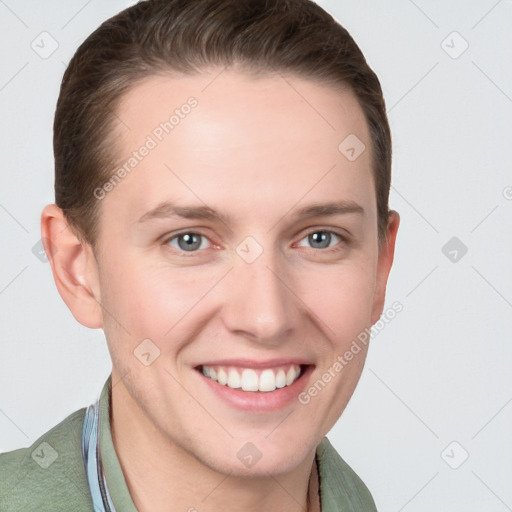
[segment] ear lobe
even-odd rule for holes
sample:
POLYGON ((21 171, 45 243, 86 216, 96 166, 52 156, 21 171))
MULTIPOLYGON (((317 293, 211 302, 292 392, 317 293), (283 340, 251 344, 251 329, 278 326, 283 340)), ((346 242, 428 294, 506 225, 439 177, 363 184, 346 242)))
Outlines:
POLYGON ((376 286, 374 296, 374 300, 372 312, 372 325, 376 323, 382 314, 384 306, 387 282, 388 278, 394 258, 394 254, 396 238, 400 222, 400 218, 398 212, 392 210, 389 212, 387 238, 386 242, 381 246, 379 250, 376 286))
POLYGON ((69 225, 61 209, 56 204, 50 204, 44 208, 41 217, 41 232, 43 244, 52 269, 53 276, 59 293, 77 321, 87 327, 94 328, 101 328, 103 324, 97 263, 94 255, 91 246, 77 237, 69 225))

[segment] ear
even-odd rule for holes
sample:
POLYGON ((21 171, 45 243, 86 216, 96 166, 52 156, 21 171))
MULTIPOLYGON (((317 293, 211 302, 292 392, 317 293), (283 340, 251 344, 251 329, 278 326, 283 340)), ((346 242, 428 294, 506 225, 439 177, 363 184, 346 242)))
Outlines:
POLYGON ((91 247, 88 243, 80 240, 69 225, 61 209, 56 204, 50 204, 43 209, 41 217, 41 233, 44 248, 51 266, 54 279, 59 293, 77 321, 87 327, 94 328, 102 328, 103 324, 97 262, 91 247))
POLYGON ((383 311, 385 300, 386 289, 388 277, 390 272, 394 257, 395 243, 400 220, 398 212, 391 210, 388 218, 387 239, 379 249, 377 273, 376 278, 376 285, 374 295, 374 300, 372 312, 372 325, 378 321, 383 311))

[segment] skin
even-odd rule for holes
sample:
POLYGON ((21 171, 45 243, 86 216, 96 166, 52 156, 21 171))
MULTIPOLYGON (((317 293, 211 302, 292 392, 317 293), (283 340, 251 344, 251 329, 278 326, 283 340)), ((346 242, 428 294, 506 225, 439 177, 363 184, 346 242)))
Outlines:
POLYGON ((315 366, 307 387, 319 379, 359 334, 378 320, 383 310, 387 279, 392 264, 399 219, 397 212, 390 212, 387 243, 378 247, 376 198, 371 167, 371 142, 362 110, 353 94, 300 78, 269 73, 257 79, 236 71, 219 69, 191 77, 152 77, 137 85, 123 99, 116 113, 123 122, 115 126, 116 153, 121 166, 155 128, 192 95, 199 104, 101 201, 100 237, 94 250, 72 232, 58 206, 48 205, 42 214, 42 234, 51 241, 49 257, 58 289, 76 319, 87 327, 104 329, 113 363, 111 422, 115 446, 133 501, 140 511, 187 510, 192 506, 201 511, 306 510, 307 492, 316 447, 341 415, 359 380, 367 350, 363 349, 307 406, 295 401, 281 410, 266 413, 237 410, 213 394, 194 367, 202 362, 223 358, 271 359, 281 357, 304 357, 315 366), (138 223, 138 219, 164 201, 190 206, 207 206, 230 217, 227 221, 166 217, 138 223), (365 212, 298 218, 295 213, 305 205, 351 201, 361 206, 365 212), (352 163, 338 149, 338 145, 350 134, 355 134, 368 148, 352 163), (133 352, 147 337, 161 350, 157 360, 145 367, 133 352), (235 250, 248 235, 256 239, 264 252, 249 264, 235 250), (192 232, 203 235, 201 247, 194 252, 180 251, 177 238, 167 241, 178 233, 192 232), (247 441, 257 446, 263 457, 249 469, 235 455, 247 441), (347 237, 347 241, 332 235, 329 248, 318 248, 307 235, 327 230, 347 237))

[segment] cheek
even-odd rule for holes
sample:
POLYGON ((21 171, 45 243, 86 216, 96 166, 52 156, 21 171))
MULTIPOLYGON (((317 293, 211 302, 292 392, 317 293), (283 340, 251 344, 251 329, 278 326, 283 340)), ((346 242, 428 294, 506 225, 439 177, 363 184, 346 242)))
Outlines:
POLYGON ((340 349, 354 338, 363 330, 371 325, 371 315, 374 287, 374 272, 371 265, 341 265, 336 268, 332 267, 321 272, 313 272, 302 277, 302 282, 304 301, 323 322, 326 334, 333 344, 340 345, 340 349))
MULTIPOLYGON (((137 339, 151 338, 157 340, 164 339, 166 334, 193 308, 211 285, 211 280, 189 272, 185 269, 175 268, 157 263, 148 264, 143 256, 139 258, 124 259, 122 263, 116 264, 113 257, 103 268, 101 277, 102 287, 102 301, 104 306, 118 322, 123 324, 133 337, 137 339)), ((108 325, 109 319, 105 318, 108 325)))

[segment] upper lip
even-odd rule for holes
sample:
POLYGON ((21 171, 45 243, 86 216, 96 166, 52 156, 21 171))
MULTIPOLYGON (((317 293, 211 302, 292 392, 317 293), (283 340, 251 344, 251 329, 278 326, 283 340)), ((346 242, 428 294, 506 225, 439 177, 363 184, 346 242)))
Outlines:
POLYGON ((284 366, 293 364, 300 365, 312 365, 313 363, 309 360, 303 358, 291 357, 287 358, 283 357, 281 358, 277 358, 258 361, 245 358, 225 359, 206 361, 193 366, 195 367, 204 366, 212 367, 213 366, 230 366, 247 368, 260 369, 270 368, 284 366))

